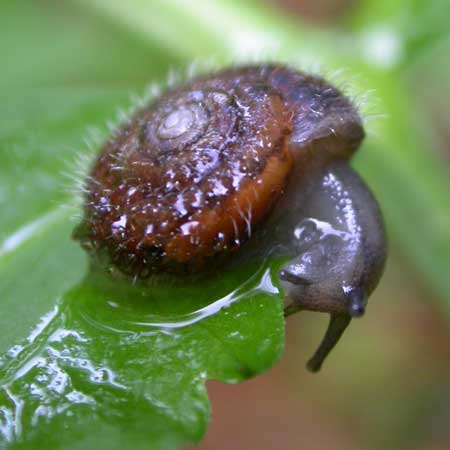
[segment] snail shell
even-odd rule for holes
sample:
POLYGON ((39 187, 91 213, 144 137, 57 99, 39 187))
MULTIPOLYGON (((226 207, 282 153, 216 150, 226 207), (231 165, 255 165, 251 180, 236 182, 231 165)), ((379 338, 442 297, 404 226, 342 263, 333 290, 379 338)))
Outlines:
POLYGON ((115 133, 105 145, 90 174, 84 213, 85 219, 74 235, 85 247, 97 254, 106 254, 110 262, 122 271, 142 278, 157 272, 200 272, 238 250, 267 217, 285 191, 293 170, 301 176, 303 170, 311 165, 320 167, 332 160, 348 159, 359 145, 364 135, 360 116, 347 97, 320 78, 279 65, 263 65, 232 68, 194 79, 188 84, 169 91, 139 111, 115 133))

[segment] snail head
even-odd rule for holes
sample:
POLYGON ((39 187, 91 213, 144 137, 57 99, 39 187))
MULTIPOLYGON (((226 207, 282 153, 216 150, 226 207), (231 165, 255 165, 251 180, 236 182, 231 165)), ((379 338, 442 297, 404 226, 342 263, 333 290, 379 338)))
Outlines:
POLYGON ((331 317, 330 325, 323 341, 308 367, 315 372, 319 369, 325 357, 337 342, 352 318, 361 317, 365 312, 368 297, 376 286, 382 273, 386 256, 385 251, 386 247, 384 229, 378 206, 369 189, 348 164, 332 163, 314 181, 307 198, 301 206, 303 212, 298 212, 306 217, 295 228, 290 240, 291 251, 295 256, 282 267, 279 273, 280 282, 285 291, 289 303, 286 309, 286 314, 302 310, 328 312, 331 317))

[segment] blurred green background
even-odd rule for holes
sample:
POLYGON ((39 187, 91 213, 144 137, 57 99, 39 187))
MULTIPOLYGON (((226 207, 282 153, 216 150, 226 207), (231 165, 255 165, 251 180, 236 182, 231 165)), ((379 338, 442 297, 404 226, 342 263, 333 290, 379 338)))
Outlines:
MULTIPOLYGON (((130 0, 4 1, 0 5, 0 113, 8 122, 23 127, 33 120, 33 101, 45 110, 45 102, 57 89, 66 89, 70 105, 91 94, 109 105, 124 104, 124 93, 140 92, 148 82, 165 80, 169 71, 185 71, 191 62, 213 60, 219 64, 265 58, 328 74, 360 101, 368 122, 369 135, 354 163, 376 193, 385 214, 390 242, 390 254, 385 276, 371 300, 366 318, 353 323, 319 375, 308 374, 303 366, 322 335, 326 318, 309 313, 288 318, 285 351, 281 360, 270 372, 235 387, 211 381, 208 386, 212 402, 212 422, 201 449, 382 449, 441 450, 450 448, 450 11, 448 0, 375 0, 159 1, 130 0)), ((8 235, 8 220, 20 218, 17 205, 8 205, 8 191, 0 191, 0 205, 4 222, 1 232, 8 235)), ((73 155, 79 138, 74 136, 54 165, 42 171, 64 170, 67 155, 73 155)), ((87 127, 96 113, 96 104, 89 104, 82 118, 87 127)), ((54 133, 59 133, 65 105, 63 101, 54 119, 54 133)), ((46 180, 37 178, 34 185, 45 193, 46 180)), ((3 145, 3 161, 10 157, 3 145)), ((38 142, 45 152, 45 139, 38 142)), ((19 175, 10 171, 11 181, 19 175)))

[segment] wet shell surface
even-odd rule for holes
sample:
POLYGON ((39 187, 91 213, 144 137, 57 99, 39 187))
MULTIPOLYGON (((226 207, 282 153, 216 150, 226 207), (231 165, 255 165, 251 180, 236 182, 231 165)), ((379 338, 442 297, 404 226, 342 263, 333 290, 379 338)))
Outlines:
POLYGON ((360 117, 348 98, 321 78, 278 65, 260 65, 227 69, 191 80, 188 84, 168 91, 137 112, 107 141, 93 167, 88 180, 83 223, 76 229, 75 236, 92 254, 103 255, 122 272, 144 278, 157 272, 201 272, 239 250, 270 213, 288 187, 290 180, 311 165, 321 166, 332 160, 349 158, 360 143, 364 135, 360 117))

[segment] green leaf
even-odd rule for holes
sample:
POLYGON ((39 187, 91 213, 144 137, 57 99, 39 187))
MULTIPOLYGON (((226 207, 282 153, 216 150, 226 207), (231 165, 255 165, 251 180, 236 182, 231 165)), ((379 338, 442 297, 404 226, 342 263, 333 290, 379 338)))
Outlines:
POLYGON ((124 100, 124 93, 119 94, 114 89, 108 92, 92 89, 66 89, 22 90, 23 96, 2 95, 2 130, 0 134, 0 152, 2 163, 0 167, 0 207, 2 220, 0 228, 0 279, 2 302, 0 350, 5 350, 12 345, 17 338, 24 337, 42 314, 52 307, 57 297, 81 277, 84 272, 85 263, 80 251, 72 252, 76 245, 69 242, 70 228, 74 226, 73 214, 67 206, 71 182, 64 174, 85 145, 82 140, 86 135, 86 120, 91 121, 96 114, 99 119, 114 110, 116 103, 124 100), (56 227, 61 223, 67 223, 65 233, 56 227))
POLYGON ((264 371, 276 361, 282 351, 284 324, 281 296, 272 282, 269 269, 251 267, 228 272, 191 285, 179 286, 171 282, 151 287, 136 286, 87 272, 87 257, 70 236, 75 223, 73 202, 61 171, 79 151, 86 124, 100 125, 126 96, 128 91, 83 89, 29 91, 26 104, 11 97, 5 108, 27 118, 27 127, 18 127, 15 119, 5 120, 0 138, 3 161, 1 179, 3 189, 9 189, 2 228, 3 242, 0 248, 0 288, 2 303, 0 347, 6 353, 0 360, 0 442, 11 448, 67 448, 173 448, 199 440, 205 431, 210 414, 204 383, 209 379, 237 382, 264 371))

